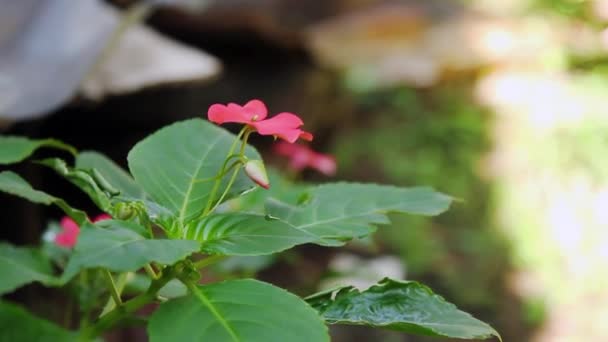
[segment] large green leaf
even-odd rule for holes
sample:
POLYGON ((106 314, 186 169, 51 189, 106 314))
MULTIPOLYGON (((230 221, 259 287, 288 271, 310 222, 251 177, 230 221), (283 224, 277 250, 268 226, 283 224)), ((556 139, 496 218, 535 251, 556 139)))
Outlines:
POLYGON ((55 170, 60 175, 65 178, 85 192, 94 203, 103 211, 108 212, 111 206, 110 201, 111 195, 104 189, 102 189, 95 179, 93 175, 87 171, 80 169, 69 167, 66 162, 58 158, 49 158, 37 162, 55 170))
POLYGON ((48 260, 37 250, 26 248, 18 248, 5 243, 0 243, 0 294, 11 292, 19 287, 35 281, 48 285, 54 284, 57 280, 53 274, 53 270, 49 260, 48 260))
POLYGON ((318 236, 318 243, 324 245, 341 245, 345 241, 366 236, 375 230, 373 224, 385 224, 389 223, 386 213, 395 212, 424 215, 436 215, 448 209, 452 199, 448 196, 444 195, 426 187, 404 188, 372 184, 346 183, 337 183, 318 186, 311 189, 300 197, 305 202, 301 205, 293 205, 271 199, 266 203, 267 214, 285 221, 296 227, 318 236))
POLYGON ((93 151, 85 151, 80 153, 79 153, 76 159, 76 167, 82 169, 96 170, 114 187, 120 191, 120 196, 133 199, 145 199, 145 192, 135 181, 128 172, 115 163, 110 159, 104 155, 93 151))
POLYGON ((234 213, 228 213, 208 216, 200 220, 193 221, 186 226, 184 238, 196 240, 201 242, 201 251, 211 254, 236 255, 246 256, 261 255, 276 253, 300 244, 307 243, 316 240, 315 236, 306 232, 293 227, 282 221, 254 214, 234 213))
POLYGON ((88 219, 85 213, 70 206, 63 200, 50 195, 41 191, 36 190, 31 187, 29 183, 15 173, 10 171, 0 172, 0 191, 8 193, 28 200, 35 203, 49 205, 53 204, 59 207, 68 215, 80 224, 85 222, 88 219))
POLYGON ((97 222, 95 225, 88 223, 82 226, 74 252, 61 279, 68 282, 78 271, 87 268, 103 267, 117 272, 136 271, 148 263, 155 262, 162 264, 172 264, 199 250, 199 242, 188 240, 147 239, 145 229, 131 222, 111 220, 97 222))
POLYGON ((77 153, 75 148, 60 141, 53 139, 34 140, 16 136, 0 136, 0 165, 7 164, 16 163, 21 161, 28 157, 39 148, 44 147, 49 147, 64 150, 70 152, 73 156, 77 153))
POLYGON ((236 342, 244 341, 251 342, 312 342, 329 341, 327 328, 314 310, 298 297, 284 290, 256 280, 244 279, 193 287, 190 295, 163 303, 150 319, 148 327, 151 342, 191 341, 236 342))
POLYGON ((304 183, 295 183, 283 176, 278 170, 268 167, 267 172, 270 182, 270 189, 264 189, 259 187, 226 203, 221 208, 228 211, 254 212, 264 214, 266 201, 271 198, 289 203, 296 203, 300 194, 310 186, 304 183))
POLYGON ((396 330, 414 334, 467 339, 483 339, 495 336, 500 338, 499 334, 489 325, 460 310, 454 305, 446 301, 440 296, 435 294, 427 287, 417 282, 409 281, 398 281, 385 278, 376 285, 365 291, 361 292, 352 287, 344 287, 323 292, 306 298, 307 302, 317 309, 327 322, 333 324, 342 324, 365 325, 396 330))
MULTIPOLYGON (((215 176, 220 170, 230 148, 236 136, 221 128, 201 119, 193 119, 176 123, 161 129, 138 143, 130 152, 128 156, 129 168, 138 184, 156 201, 174 213, 180 226, 195 218, 204 208, 208 200, 214 182, 209 179, 215 176)), ((243 172, 239 170, 239 174, 226 199, 230 198, 236 194, 254 187, 254 183, 245 176, 243 172)), ((253 148, 248 146, 246 152, 250 159, 260 159, 259 155, 253 148)), ((228 178, 225 176, 219 193, 223 192, 228 178)))
POLYGON ((0 341, 13 342, 21 341, 34 342, 59 341, 65 342, 76 341, 76 334, 66 330, 50 322, 34 316, 22 308, 10 303, 0 301, 0 341))

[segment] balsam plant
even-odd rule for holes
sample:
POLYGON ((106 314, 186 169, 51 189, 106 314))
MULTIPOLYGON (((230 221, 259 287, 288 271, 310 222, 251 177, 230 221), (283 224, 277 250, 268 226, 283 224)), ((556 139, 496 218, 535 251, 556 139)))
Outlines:
POLYGON ((312 140, 312 134, 301 130, 303 123, 295 114, 281 113, 267 120, 266 106, 258 99, 241 106, 234 104, 210 106, 207 121, 199 118, 179 122, 163 128, 136 144, 128 154, 129 173, 101 154, 93 151, 78 152, 71 146, 53 139, 37 140, 11 136, 0 136, 0 165, 22 162, 40 148, 62 149, 74 156, 69 161, 53 158, 34 161, 43 167, 49 167, 81 189, 106 216, 92 222, 85 213, 58 197, 32 188, 28 182, 12 171, 0 171, 0 190, 40 204, 57 206, 67 215, 60 227, 51 227, 41 247, 17 247, 0 242, 0 294, 6 294, 34 281, 49 287, 62 287, 75 291, 80 310, 80 323, 77 330, 71 330, 31 314, 14 303, 0 300, 0 341, 86 341, 100 339, 107 331, 128 325, 145 325, 150 341, 288 341, 292 342, 329 341, 328 324, 365 325, 424 335, 468 339, 501 338, 494 329, 457 308, 418 282, 386 279, 364 291, 345 286, 301 298, 273 285, 252 279, 235 279, 213 282, 200 280, 209 267, 229 256, 251 257, 278 253, 304 243, 338 248, 350 240, 369 236, 380 225, 388 222, 387 214, 392 212, 419 215, 437 215, 449 208, 452 198, 425 187, 403 188, 383 185, 340 182, 316 186, 304 184, 282 185, 279 192, 271 186, 259 153, 247 143, 251 134, 270 135, 291 143, 299 139, 312 140), (215 124, 230 123, 245 124, 236 136, 215 124), (146 316, 139 310, 154 303, 154 311, 146 316))

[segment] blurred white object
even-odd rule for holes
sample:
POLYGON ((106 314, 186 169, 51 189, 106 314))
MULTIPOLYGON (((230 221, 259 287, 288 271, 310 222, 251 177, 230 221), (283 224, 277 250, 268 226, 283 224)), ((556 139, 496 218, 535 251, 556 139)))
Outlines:
POLYGON ((184 82, 209 78, 218 74, 221 69, 220 63, 216 58, 195 49, 183 45, 164 37, 152 30, 138 24, 127 31, 110 57, 106 60, 88 76, 83 83, 82 88, 83 94, 87 97, 98 100, 107 95, 126 93, 139 90, 147 86, 165 83, 184 82))
MULTIPOLYGON (((106 95, 135 91, 150 85, 206 79, 216 75, 220 70, 220 64, 216 59, 204 53, 177 43, 139 24, 137 20, 121 35, 124 24, 120 12, 99 0, 49 0, 45 1, 29 0, 0 0, 0 91, 0 120, 21 120, 41 116, 61 106, 75 95, 80 85, 84 86, 85 95, 98 100, 106 95)), ((170 1, 178 4, 183 1, 170 1)))
POLYGON ((81 80, 104 47, 106 42, 119 22, 119 16, 106 5, 96 0, 49 0, 45 1, 29 0, 0 0, 0 87, 0 118, 21 119, 39 116, 56 108, 73 96, 81 80))
POLYGON ((403 279, 405 276, 405 266, 399 258, 392 256, 383 256, 367 260, 353 254, 342 253, 335 256, 329 264, 329 270, 339 275, 325 280, 320 286, 323 289, 333 288, 337 286, 352 285, 360 290, 364 290, 374 285, 383 278, 388 277, 394 279, 403 279))

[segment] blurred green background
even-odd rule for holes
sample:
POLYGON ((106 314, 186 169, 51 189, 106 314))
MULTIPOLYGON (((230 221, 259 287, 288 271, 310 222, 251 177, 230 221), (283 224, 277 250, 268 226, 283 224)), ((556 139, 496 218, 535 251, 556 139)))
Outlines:
MULTIPOLYGON (((81 97, 41 119, 6 124, 5 132, 33 136, 55 136, 84 149, 100 149, 124 165, 127 151, 134 142, 164 124, 188 117, 203 115, 210 104, 263 98, 272 111, 291 111, 303 115, 306 129, 315 133, 314 149, 336 156, 339 174, 329 178, 309 171, 294 176, 309 183, 345 179, 405 186, 428 185, 459 199, 448 212, 434 219, 394 216, 392 225, 381 228, 373 239, 353 242, 340 252, 314 247, 301 248, 275 259, 230 260, 223 271, 243 270, 305 294, 343 279, 369 281, 388 273, 422 281, 464 310, 493 325, 506 341, 567 342, 608 340, 608 138, 608 0, 524 0, 412 1, 350 0, 316 1, 200 1, 196 8, 182 9, 179 2, 153 11, 146 24, 175 41, 216 56, 223 65, 223 72, 204 82, 152 85, 136 92, 114 94, 96 102, 81 97), (107 144, 108 135, 117 143, 107 144)), ((52 209, 33 208, 0 196, 2 206, 17 215, 0 218, 1 224, 27 226, 23 231, 4 232, 4 237, 20 243, 35 243, 49 218, 58 217, 52 209)), ((353 328, 334 330, 335 341, 428 341, 423 338, 353 328)), ((66 187, 53 176, 24 165, 35 183, 62 189, 66 187)), ((274 167, 285 168, 285 162, 273 154, 269 142, 258 138, 253 140, 274 167)), ((124 9, 135 1, 107 1, 124 9)), ((31 291, 17 294, 18 299, 36 298, 31 291)))

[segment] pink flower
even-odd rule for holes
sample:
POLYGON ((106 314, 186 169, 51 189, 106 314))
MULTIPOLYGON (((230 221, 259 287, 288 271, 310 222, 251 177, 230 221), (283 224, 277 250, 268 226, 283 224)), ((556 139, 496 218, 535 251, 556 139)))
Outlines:
POLYGON ((62 231, 58 233, 55 237, 55 244, 62 247, 71 248, 76 244, 78 235, 80 231, 78 224, 69 217, 66 216, 61 219, 60 224, 62 231))
POLYGON ((104 213, 95 217, 93 220, 94 223, 97 222, 105 220, 110 220, 113 218, 109 215, 104 213))
POLYGON ((210 107, 208 111, 208 119, 212 122, 219 124, 228 123, 242 123, 254 128, 260 135, 272 135, 293 143, 299 138, 310 141, 313 139, 313 135, 300 129, 304 122, 295 114, 284 112, 278 114, 270 119, 266 119, 268 112, 264 103, 259 100, 255 99, 250 101, 243 106, 233 103, 227 105, 219 104, 215 104, 210 107))
POLYGON ((329 155, 319 153, 304 145, 298 144, 293 144, 282 142, 280 142, 274 145, 274 153, 290 158, 289 167, 296 171, 300 171, 308 167, 316 170, 325 175, 330 176, 335 174, 337 167, 335 159, 329 155))
MULTIPOLYGON (((72 248, 76 244, 80 229, 77 223, 68 216, 65 216, 61 219, 60 224, 62 231, 57 234, 54 241, 56 245, 68 248, 72 248)), ((106 214, 101 214, 93 219, 93 223, 94 222, 111 219, 112 217, 106 214)))

